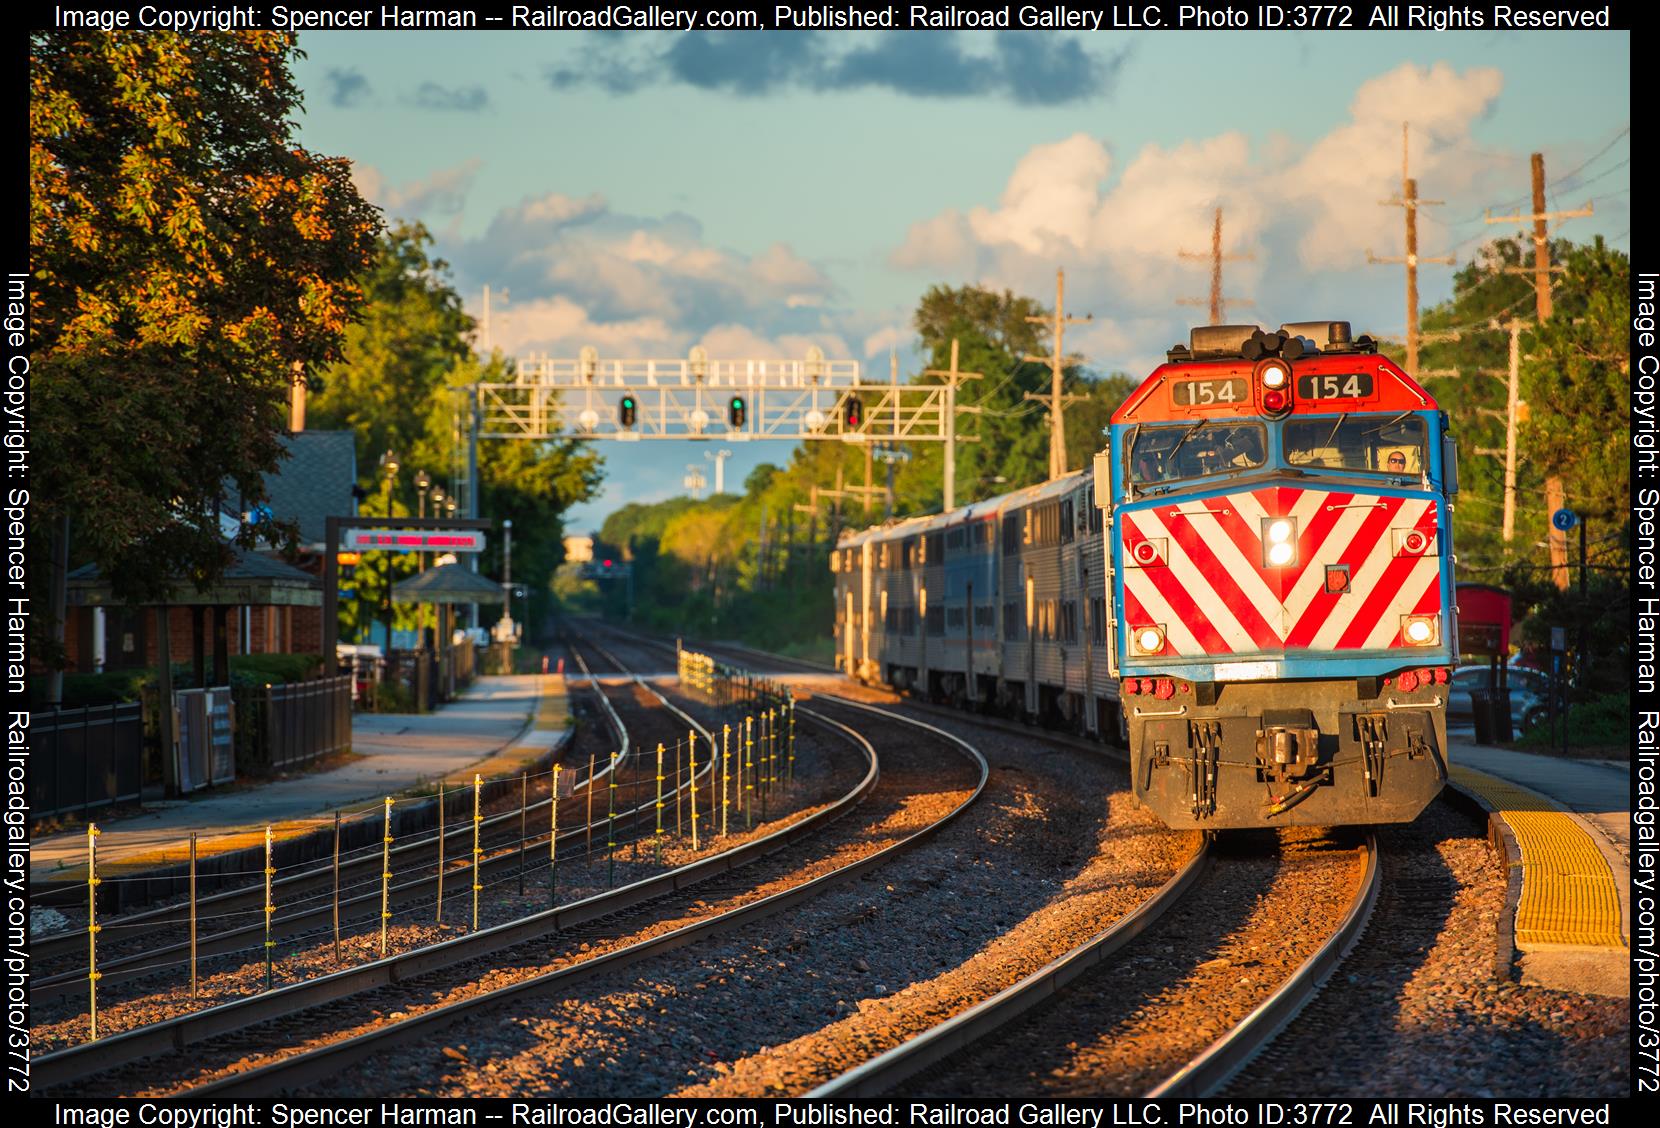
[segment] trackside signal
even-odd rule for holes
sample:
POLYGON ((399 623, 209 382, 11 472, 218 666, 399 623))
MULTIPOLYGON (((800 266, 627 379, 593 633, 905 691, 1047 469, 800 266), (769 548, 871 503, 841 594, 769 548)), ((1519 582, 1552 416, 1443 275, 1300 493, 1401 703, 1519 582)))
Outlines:
POLYGON ((621 400, 619 406, 619 422, 625 428, 633 428, 637 418, 637 401, 633 395, 624 395, 621 400))
POLYGON ((728 417, 730 426, 734 428, 740 428, 744 426, 747 415, 746 402, 741 396, 735 396, 730 399, 728 406, 728 417))
POLYGON ((849 395, 845 402, 844 409, 844 422, 847 430, 857 430, 862 427, 863 419, 863 407, 861 399, 856 395, 849 395))

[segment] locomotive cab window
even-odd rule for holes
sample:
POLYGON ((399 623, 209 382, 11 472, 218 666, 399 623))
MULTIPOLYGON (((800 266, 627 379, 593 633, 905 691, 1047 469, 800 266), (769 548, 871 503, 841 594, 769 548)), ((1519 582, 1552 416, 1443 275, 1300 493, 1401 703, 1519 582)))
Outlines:
POLYGON ((1283 438, 1286 461, 1290 466, 1308 466, 1361 472, 1418 476, 1424 472, 1426 427, 1422 417, 1410 415, 1381 416, 1344 413, 1334 418, 1316 417, 1290 420, 1285 424, 1283 438))
POLYGON ((1266 431, 1261 423, 1231 423, 1214 420, 1201 420, 1195 423, 1141 427, 1136 430, 1129 457, 1132 480, 1139 484, 1157 484, 1195 478, 1217 473, 1261 467, 1266 461, 1266 431))

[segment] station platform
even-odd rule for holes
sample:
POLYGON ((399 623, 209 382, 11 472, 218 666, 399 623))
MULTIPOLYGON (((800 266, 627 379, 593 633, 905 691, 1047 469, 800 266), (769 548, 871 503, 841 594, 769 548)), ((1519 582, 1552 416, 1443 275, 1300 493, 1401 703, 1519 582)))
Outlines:
POLYGON ((1450 742, 1453 785, 1494 814, 1511 869, 1511 885, 1503 929, 1513 945, 1522 982, 1568 991, 1616 997, 1630 997, 1630 764, 1625 762, 1568 759, 1454 741, 1450 742))
MULTIPOLYGON (((173 870, 188 862, 190 833, 197 832, 198 867, 212 874, 216 861, 263 847, 266 826, 272 827, 274 841, 292 848, 298 838, 332 833, 334 818, 381 812, 386 798, 432 791, 441 780, 448 786, 470 786, 475 773, 487 780, 513 776, 552 754, 570 728, 564 678, 534 674, 481 677, 461 698, 427 714, 354 714, 351 761, 333 769, 280 780, 204 790, 183 799, 145 805, 144 810, 125 817, 98 820, 97 856, 99 877, 173 870)), ((87 835, 84 829, 42 837, 31 844, 30 885, 36 891, 86 882, 87 835)))

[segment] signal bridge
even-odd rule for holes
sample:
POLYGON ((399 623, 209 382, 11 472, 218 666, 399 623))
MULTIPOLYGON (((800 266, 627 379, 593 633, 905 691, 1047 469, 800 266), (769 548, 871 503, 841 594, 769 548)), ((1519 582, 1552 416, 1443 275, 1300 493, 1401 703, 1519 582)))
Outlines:
POLYGON ((956 381, 934 384, 865 383, 857 360, 827 359, 815 346, 803 359, 713 359, 699 346, 683 359, 603 358, 590 346, 575 358, 528 356, 517 361, 517 377, 510 383, 479 383, 460 390, 470 397, 477 439, 543 439, 576 437, 625 441, 707 439, 729 442, 766 439, 791 441, 822 440, 862 443, 868 440, 947 441, 953 439, 956 381))

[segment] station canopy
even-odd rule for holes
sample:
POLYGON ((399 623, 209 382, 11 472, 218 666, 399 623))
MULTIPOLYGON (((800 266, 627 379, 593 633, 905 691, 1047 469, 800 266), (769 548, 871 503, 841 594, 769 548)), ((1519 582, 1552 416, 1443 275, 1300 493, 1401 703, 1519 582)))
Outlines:
POLYGON ((393 601, 399 603, 502 603, 505 598, 501 584, 483 576, 458 563, 450 563, 431 568, 393 586, 393 601))

